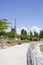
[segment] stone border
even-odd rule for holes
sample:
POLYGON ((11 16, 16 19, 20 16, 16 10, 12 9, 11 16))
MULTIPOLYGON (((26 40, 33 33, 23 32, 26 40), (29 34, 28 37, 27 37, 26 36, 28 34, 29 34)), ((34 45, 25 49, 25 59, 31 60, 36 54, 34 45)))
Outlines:
POLYGON ((31 47, 31 43, 30 46, 30 56, 32 63, 32 65, 43 65, 43 61, 34 53, 31 47))

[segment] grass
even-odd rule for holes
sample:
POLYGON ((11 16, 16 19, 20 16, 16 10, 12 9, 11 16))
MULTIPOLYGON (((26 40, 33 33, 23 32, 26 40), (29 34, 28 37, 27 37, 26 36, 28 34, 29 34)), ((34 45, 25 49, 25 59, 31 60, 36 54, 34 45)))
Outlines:
POLYGON ((40 47, 41 52, 43 52, 43 44, 41 44, 40 47))

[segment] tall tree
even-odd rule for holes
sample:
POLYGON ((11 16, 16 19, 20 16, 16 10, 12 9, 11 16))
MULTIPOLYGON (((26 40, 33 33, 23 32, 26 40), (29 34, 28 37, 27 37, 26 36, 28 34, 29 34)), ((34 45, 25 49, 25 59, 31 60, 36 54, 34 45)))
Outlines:
POLYGON ((41 30, 39 34, 39 37, 42 38, 43 38, 43 30, 41 30))
POLYGON ((33 36, 32 32, 30 30, 30 36, 33 36))
POLYGON ((27 39, 27 31, 23 29, 21 31, 21 40, 23 40, 27 39))
POLYGON ((33 35, 31 31, 30 32, 30 39, 32 42, 33 35))
POLYGON ((27 35, 27 31, 23 29, 21 30, 21 34, 26 35, 27 35))
POLYGON ((5 31, 9 26, 7 25, 11 23, 6 20, 8 19, 0 19, 0 32, 3 31, 5 31))
POLYGON ((4 35, 5 34, 5 30, 9 27, 10 22, 7 21, 7 19, 0 19, 0 35, 4 35))
POLYGON ((1 34, 2 35, 4 35, 4 31, 10 26, 7 24, 11 24, 6 20, 8 19, 0 19, 0 30, 1 42, 1 47, 4 48, 4 44, 2 38, 1 34))
POLYGON ((38 34, 35 30, 34 33, 34 37, 38 37, 38 34))

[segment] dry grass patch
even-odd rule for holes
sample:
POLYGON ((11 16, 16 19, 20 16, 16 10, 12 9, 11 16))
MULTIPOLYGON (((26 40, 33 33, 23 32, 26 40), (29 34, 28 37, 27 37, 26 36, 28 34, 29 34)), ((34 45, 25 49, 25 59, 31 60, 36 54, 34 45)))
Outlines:
POLYGON ((31 47, 33 50, 35 47, 33 43, 31 47))

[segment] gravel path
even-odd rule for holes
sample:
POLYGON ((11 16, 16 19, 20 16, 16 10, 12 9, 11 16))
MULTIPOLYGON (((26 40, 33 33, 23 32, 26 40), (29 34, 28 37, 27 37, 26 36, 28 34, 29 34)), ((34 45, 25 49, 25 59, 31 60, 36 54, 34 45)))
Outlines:
POLYGON ((23 45, 18 45, 14 46, 4 49, 0 50, 0 65, 27 65, 27 52, 29 45, 30 44, 21 44, 23 45))

